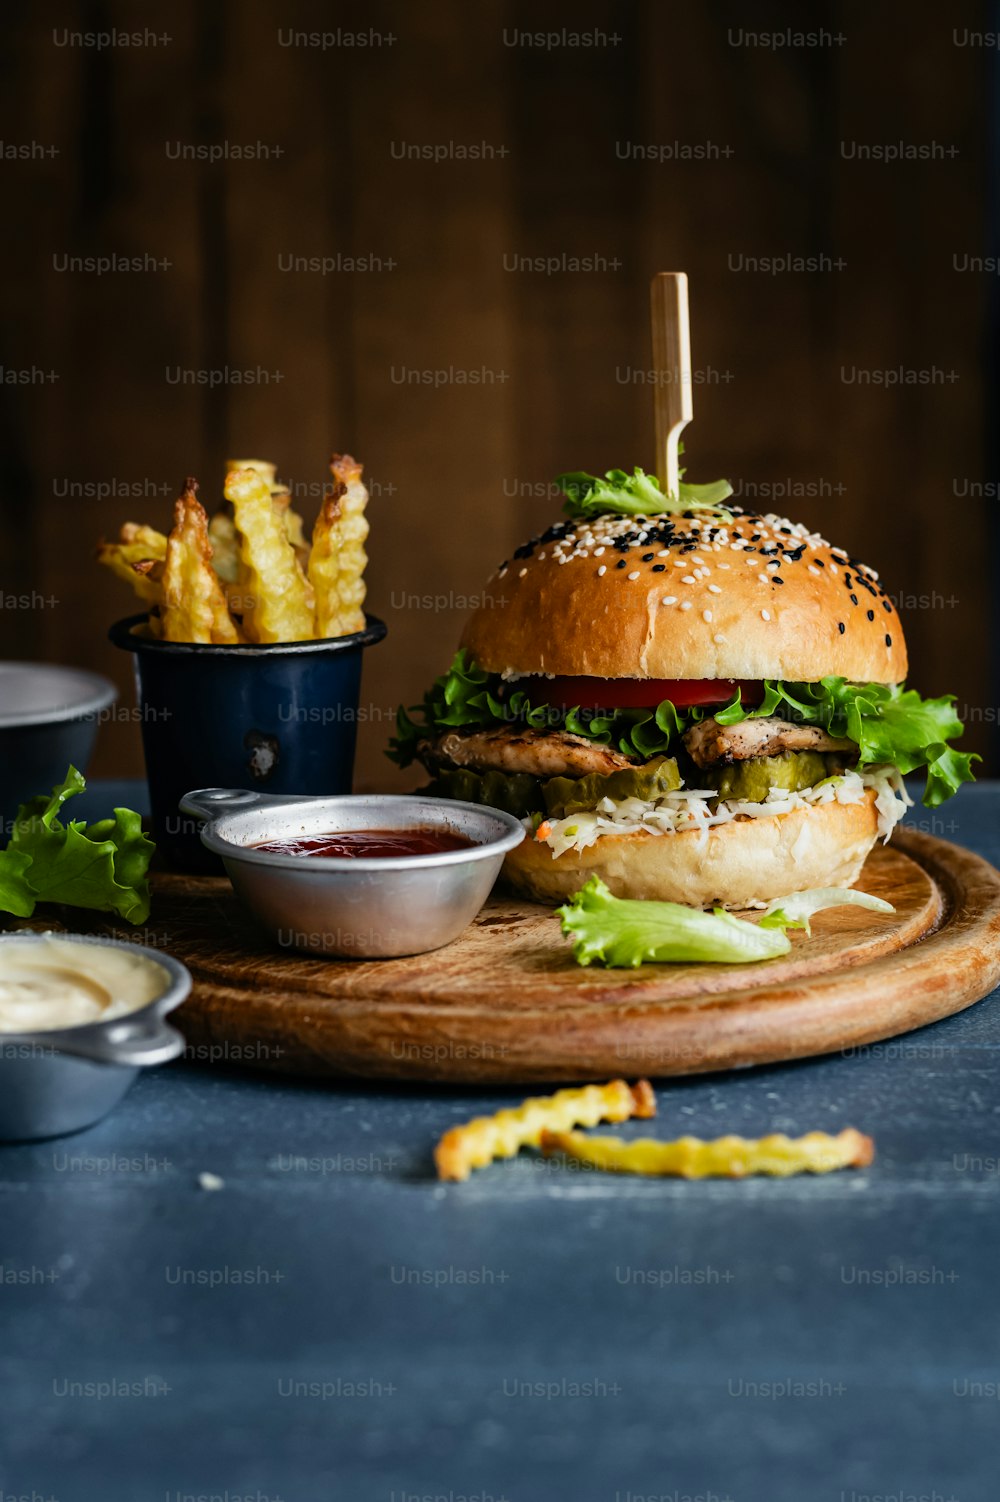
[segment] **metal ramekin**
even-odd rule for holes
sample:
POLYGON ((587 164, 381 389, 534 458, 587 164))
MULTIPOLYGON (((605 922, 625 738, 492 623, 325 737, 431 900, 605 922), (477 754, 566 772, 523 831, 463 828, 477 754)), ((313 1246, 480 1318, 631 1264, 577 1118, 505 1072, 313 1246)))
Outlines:
POLYGON ((200 835, 205 846, 221 857, 238 896, 283 948, 341 957, 384 958, 418 954, 441 947, 458 936, 483 906, 506 856, 526 835, 522 822, 506 812, 470 803, 412 795, 275 796, 237 789, 211 788, 189 792, 180 802, 181 810, 207 821, 200 835), (306 857, 262 852, 251 848, 258 843, 338 830, 428 828, 450 829, 476 842, 470 847, 423 856, 382 858, 306 857))
POLYGON ((101 1120, 119 1102, 142 1068, 163 1064, 184 1052, 184 1037, 164 1020, 166 1014, 181 1004, 191 989, 191 977, 185 966, 169 955, 127 941, 61 932, 42 933, 17 930, 0 934, 0 942, 30 943, 52 938, 69 942, 120 948, 152 960, 168 973, 164 991, 143 1007, 119 1017, 73 1027, 24 1033, 0 1032, 0 1142, 47 1138, 76 1132, 101 1120))

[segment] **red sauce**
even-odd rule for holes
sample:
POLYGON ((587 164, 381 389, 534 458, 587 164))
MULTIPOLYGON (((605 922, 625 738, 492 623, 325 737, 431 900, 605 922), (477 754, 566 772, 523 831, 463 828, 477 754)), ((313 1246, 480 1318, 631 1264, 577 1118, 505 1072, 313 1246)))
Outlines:
POLYGON ((470 847, 475 842, 450 830, 433 828, 414 828, 395 830, 351 830, 266 842, 250 847, 261 852, 308 857, 352 857, 357 858, 423 856, 470 847))

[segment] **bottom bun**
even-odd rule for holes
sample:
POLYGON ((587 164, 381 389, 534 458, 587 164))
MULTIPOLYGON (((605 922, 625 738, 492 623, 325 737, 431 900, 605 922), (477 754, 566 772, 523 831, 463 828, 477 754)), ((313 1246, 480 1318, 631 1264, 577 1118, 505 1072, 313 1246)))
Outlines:
POLYGON ((813 887, 850 886, 855 882, 879 833, 874 791, 869 789, 861 802, 813 804, 780 815, 736 819, 703 832, 695 830, 657 835, 642 831, 603 836, 581 852, 571 850, 554 859, 548 845, 529 838, 506 856, 502 873, 509 887, 520 895, 544 903, 560 903, 574 893, 590 877, 597 874, 617 897, 671 901, 705 909, 717 905, 735 909, 813 887))

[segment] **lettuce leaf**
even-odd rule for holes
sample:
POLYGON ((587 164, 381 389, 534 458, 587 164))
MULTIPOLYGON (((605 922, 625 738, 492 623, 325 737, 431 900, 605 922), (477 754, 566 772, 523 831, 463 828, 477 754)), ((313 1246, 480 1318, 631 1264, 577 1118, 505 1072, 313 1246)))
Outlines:
POLYGON ((764 698, 759 706, 747 710, 736 700, 715 716, 724 726, 775 714, 798 722, 818 725, 835 737, 846 737, 859 745, 859 766, 883 763, 895 765, 904 775, 926 766, 927 780, 923 797, 924 806, 935 808, 957 791, 961 783, 975 779, 970 766, 979 756, 957 752, 946 743, 962 734, 963 727, 954 710, 954 695, 925 700, 916 692, 901 685, 855 684, 841 677, 828 676, 813 684, 788 684, 766 679, 764 698))
POLYGON ((615 898, 601 878, 594 876, 558 911, 564 936, 573 939, 573 956, 582 967, 597 962, 609 967, 636 967, 644 963, 753 963, 787 954, 792 946, 785 930, 790 927, 808 928, 810 915, 823 909, 848 903, 892 914, 892 905, 862 892, 833 888, 817 889, 776 900, 759 923, 739 919, 719 908, 710 913, 669 902, 615 898))
POLYGON ((65 800, 83 791, 86 784, 78 770, 71 766, 64 781, 48 794, 35 797, 20 807, 7 848, 0 852, 0 909, 24 917, 31 916, 37 901, 49 901, 102 911, 113 911, 134 925, 147 919, 150 907, 150 889, 146 874, 156 845, 142 832, 139 814, 119 807, 111 817, 86 827, 83 821, 61 822, 58 816, 65 800))
MULTIPOLYGON (((848 738, 859 746, 859 765, 892 764, 905 774, 926 766, 925 807, 936 808, 974 776, 970 765, 980 757, 956 751, 947 742, 961 735, 963 727, 954 710, 954 695, 928 700, 902 686, 851 683, 841 677, 826 677, 814 684, 795 684, 765 679, 763 701, 755 708, 744 707, 738 690, 730 703, 714 712, 720 724, 731 725, 752 717, 778 716, 802 723, 819 725, 833 736, 848 738)), ((498 676, 485 673, 464 650, 457 653, 448 671, 436 679, 420 705, 397 711, 397 734, 386 753, 402 767, 416 759, 418 741, 451 728, 495 728, 512 722, 534 729, 564 729, 643 761, 668 753, 685 732, 711 711, 701 708, 680 709, 666 699, 654 709, 619 709, 603 713, 575 707, 566 711, 547 705, 532 705, 524 691, 506 686, 498 676)))
POLYGON ((679 483, 677 496, 669 496, 663 491, 657 478, 636 467, 631 475, 622 470, 612 469, 600 477, 582 471, 568 472, 557 476, 556 483, 567 497, 562 510, 571 517, 579 518, 611 513, 621 515, 653 515, 687 510, 718 509, 733 492, 732 486, 725 480, 699 485, 679 483))

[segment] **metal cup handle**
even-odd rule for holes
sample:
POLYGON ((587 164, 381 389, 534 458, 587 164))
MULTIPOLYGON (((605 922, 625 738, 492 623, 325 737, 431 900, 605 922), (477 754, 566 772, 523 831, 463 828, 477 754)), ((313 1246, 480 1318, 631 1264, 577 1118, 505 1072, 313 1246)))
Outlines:
POLYGON ((274 807, 302 802, 301 796, 264 794, 245 789, 215 787, 192 790, 181 798, 179 805, 181 811, 205 822, 209 822, 222 815, 237 811, 244 811, 256 807, 274 807))
MULTIPOLYGON (((184 1051, 185 1041, 181 1033, 156 1015, 143 1019, 142 1024, 130 1026, 125 1020, 120 1027, 75 1037, 69 1031, 53 1039, 53 1046, 57 1051, 95 1062, 130 1067, 142 1067, 163 1064, 179 1056, 184 1051)), ((83 1029, 72 1032, 83 1033, 83 1029)))

